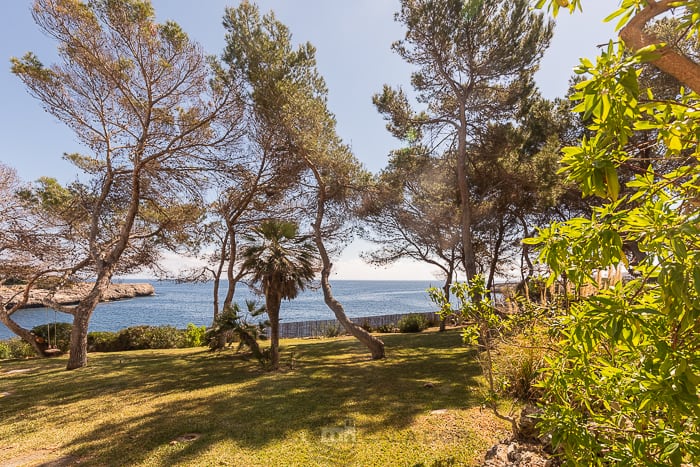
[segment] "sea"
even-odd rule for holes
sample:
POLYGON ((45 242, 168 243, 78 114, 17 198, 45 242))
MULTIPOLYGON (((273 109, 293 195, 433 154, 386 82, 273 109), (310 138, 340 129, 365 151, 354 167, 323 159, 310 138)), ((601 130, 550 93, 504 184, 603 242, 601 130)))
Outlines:
MULTIPOLYGON (((187 283, 141 279, 114 282, 148 282, 154 285, 156 295, 104 303, 98 305, 91 319, 89 331, 117 331, 127 327, 139 325, 169 325, 179 328, 186 328, 189 322, 199 326, 211 326, 213 315, 213 282, 187 283)), ((436 307, 430 300, 426 291, 431 286, 442 287, 441 281, 379 281, 337 280, 331 282, 334 295, 343 305, 349 318, 403 313, 436 311, 436 307)), ((281 322, 309 321, 335 319, 332 311, 325 305, 321 289, 313 286, 302 292, 297 298, 282 303, 280 314, 281 322)), ((49 322, 72 322, 72 316, 44 308, 22 309, 13 314, 13 319, 27 329, 49 322)), ((234 300, 244 306, 246 298, 256 300, 262 305, 265 299, 243 284, 238 284, 234 300)), ((0 340, 15 336, 5 325, 0 324, 0 340)))

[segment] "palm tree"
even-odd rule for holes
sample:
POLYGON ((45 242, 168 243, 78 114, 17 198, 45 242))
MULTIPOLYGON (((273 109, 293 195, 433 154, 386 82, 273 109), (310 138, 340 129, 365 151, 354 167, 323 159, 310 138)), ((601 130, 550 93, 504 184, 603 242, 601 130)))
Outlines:
POLYGON ((295 298, 315 276, 318 268, 317 252, 313 244, 304 237, 298 236, 298 224, 281 220, 269 220, 261 223, 246 240, 250 243, 242 249, 243 267, 249 273, 252 284, 258 284, 265 298, 265 304, 270 322, 271 334, 271 349, 270 353, 271 367, 275 370, 279 368, 279 314, 282 299, 290 300, 295 298))

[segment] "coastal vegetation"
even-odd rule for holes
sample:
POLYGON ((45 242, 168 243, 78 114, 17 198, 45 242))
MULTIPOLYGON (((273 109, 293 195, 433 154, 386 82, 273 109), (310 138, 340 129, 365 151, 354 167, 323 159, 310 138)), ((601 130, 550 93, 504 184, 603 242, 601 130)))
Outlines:
MULTIPOLYGON (((621 40, 604 45, 597 60, 582 59, 566 100, 547 101, 538 94, 532 77, 552 36, 552 23, 525 0, 402 0, 396 18, 406 32, 392 49, 414 68, 411 92, 387 86, 372 100, 399 144, 380 174, 369 174, 338 135, 311 43, 294 46, 288 27, 247 1, 225 10, 226 45, 221 60, 209 57, 173 22, 158 24, 147 0, 35 0, 33 13, 38 26, 58 43, 60 63, 46 68, 33 53, 12 60, 12 70, 50 113, 73 129, 89 153, 66 155, 84 178, 65 186, 47 176, 26 186, 10 167, 0 166, 0 283, 21 284, 17 293, 0 303, 0 321, 41 354, 39 330, 24 329, 11 318, 39 283, 53 285, 43 304, 73 316, 66 358, 9 362, 3 374, 2 436, 11 455, 52 454, 66 462, 147 464, 290 463, 449 465, 475 462, 506 427, 513 439, 535 443, 572 465, 694 465, 700 461, 700 302, 700 110, 700 7, 691 0, 625 0, 607 16, 618 25, 621 40), (214 279, 213 330, 188 329, 183 342, 222 349, 233 331, 265 368, 247 361, 248 354, 194 349, 93 355, 87 367, 90 316, 115 274, 156 267, 165 250, 205 260, 183 280, 214 279), (440 267, 446 283, 430 292, 444 319, 461 329, 424 333, 425 319, 410 314, 395 325, 407 334, 373 335, 368 327, 351 322, 331 289, 332 259, 359 232, 379 247, 365 256, 378 265, 408 257, 440 267), (279 341, 281 300, 292 299, 319 275, 325 303, 354 340, 279 341), (255 283, 265 297, 271 325, 270 346, 260 347, 256 330, 232 301, 237 282, 255 283), (73 306, 60 304, 55 293, 68 283, 91 278, 91 290, 73 306), (520 272, 520 284, 496 298, 495 277, 506 270, 520 272), (223 303, 218 303, 222 279, 229 279, 223 303), (515 416, 524 403, 527 417, 515 416)), ((557 14, 581 10, 583 0, 538 0, 535 5, 557 14)), ((128 328, 123 339, 167 341, 169 331, 128 328)))

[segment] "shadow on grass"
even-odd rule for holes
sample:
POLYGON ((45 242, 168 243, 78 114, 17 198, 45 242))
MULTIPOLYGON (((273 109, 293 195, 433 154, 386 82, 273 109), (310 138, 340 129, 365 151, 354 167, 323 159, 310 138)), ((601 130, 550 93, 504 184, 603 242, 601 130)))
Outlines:
POLYGON ((159 464, 173 464, 196 458, 215 444, 228 442, 245 449, 257 450, 303 432, 318 438, 325 427, 337 427, 346 419, 356 420, 356 430, 365 437, 380 436, 388 429, 401 430, 409 427, 416 417, 436 409, 465 408, 479 404, 478 391, 467 391, 468 386, 478 386, 479 369, 471 353, 461 347, 457 332, 408 335, 381 335, 386 344, 388 359, 370 361, 364 348, 353 339, 308 341, 283 344, 282 365, 286 368, 277 373, 261 372, 254 362, 198 350, 165 352, 153 351, 91 355, 90 367, 72 372, 62 371, 61 362, 43 362, 34 373, 15 376, 13 385, 18 397, 7 398, 0 415, 8 423, 18 422, 31 410, 44 407, 42 423, 53 424, 90 422, 95 416, 105 420, 95 429, 73 438, 63 448, 64 453, 114 465, 144 462, 158 450, 159 464), (172 441, 186 433, 202 435, 187 444, 172 441), (66 413, 67 407, 87 402, 90 410, 66 413))

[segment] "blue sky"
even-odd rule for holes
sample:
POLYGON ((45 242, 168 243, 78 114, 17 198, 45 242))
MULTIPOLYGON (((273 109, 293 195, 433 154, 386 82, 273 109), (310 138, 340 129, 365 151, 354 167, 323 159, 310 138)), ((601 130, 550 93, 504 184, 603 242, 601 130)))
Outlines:
MULTIPOLYGON (((377 172, 385 165, 389 151, 398 145, 385 129, 383 121, 371 103, 371 95, 380 91, 384 83, 407 86, 411 68, 390 50, 391 43, 403 36, 401 26, 392 19, 399 4, 397 0, 267 0, 257 2, 263 12, 273 10, 279 19, 289 27, 296 42, 310 41, 317 49, 318 67, 329 87, 329 108, 336 116, 340 135, 370 171, 377 172)), ((39 102, 28 95, 20 81, 10 73, 9 58, 32 50, 46 65, 56 61, 55 44, 38 30, 31 17, 31 0, 3 1, 3 14, 0 18, 0 57, 5 65, 0 70, 0 162, 16 168, 21 178, 31 181, 46 174, 67 182, 75 177, 74 169, 60 157, 64 153, 81 151, 70 130, 44 112, 39 102)), ((536 77, 543 96, 552 98, 564 96, 570 76, 580 57, 596 56, 596 45, 606 43, 614 34, 612 25, 601 22, 617 2, 590 0, 584 3, 584 13, 573 17, 563 14, 558 18, 552 45, 546 54, 536 77)), ((152 0, 159 21, 174 20, 210 54, 220 54, 224 45, 224 32, 221 20, 225 6, 239 3, 232 0, 152 0)), ((417 263, 403 263, 393 268, 380 270, 364 265, 357 253, 367 246, 356 242, 349 247, 337 265, 338 279, 433 279, 431 269, 417 263)))

